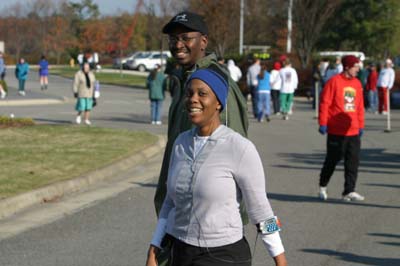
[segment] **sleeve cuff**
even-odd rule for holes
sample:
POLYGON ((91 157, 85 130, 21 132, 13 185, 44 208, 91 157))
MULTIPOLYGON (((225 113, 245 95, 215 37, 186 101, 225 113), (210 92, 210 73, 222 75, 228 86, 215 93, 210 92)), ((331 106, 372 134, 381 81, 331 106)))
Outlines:
POLYGON ((158 221, 156 229, 153 235, 153 237, 150 243, 150 244, 159 248, 162 249, 161 244, 162 241, 166 233, 167 219, 163 218, 160 218, 158 221))
POLYGON ((284 248, 281 240, 279 232, 277 232, 272 234, 266 235, 262 235, 262 240, 267 250, 271 257, 275 257, 284 252, 284 248))

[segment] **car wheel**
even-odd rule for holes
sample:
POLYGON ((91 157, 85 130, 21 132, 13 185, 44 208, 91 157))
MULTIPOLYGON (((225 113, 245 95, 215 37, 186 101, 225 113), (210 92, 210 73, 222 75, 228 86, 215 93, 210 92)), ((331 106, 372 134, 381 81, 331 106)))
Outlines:
POLYGON ((146 70, 146 67, 143 65, 139 65, 138 67, 138 71, 143 72, 147 71, 146 70))

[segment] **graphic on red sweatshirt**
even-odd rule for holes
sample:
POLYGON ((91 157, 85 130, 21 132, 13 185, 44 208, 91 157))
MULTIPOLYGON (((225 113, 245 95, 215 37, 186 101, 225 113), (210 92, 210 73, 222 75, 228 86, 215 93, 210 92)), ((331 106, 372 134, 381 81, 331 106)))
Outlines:
POLYGON ((355 100, 356 95, 356 91, 354 88, 350 87, 345 87, 344 90, 344 111, 347 112, 354 112, 356 111, 355 100))

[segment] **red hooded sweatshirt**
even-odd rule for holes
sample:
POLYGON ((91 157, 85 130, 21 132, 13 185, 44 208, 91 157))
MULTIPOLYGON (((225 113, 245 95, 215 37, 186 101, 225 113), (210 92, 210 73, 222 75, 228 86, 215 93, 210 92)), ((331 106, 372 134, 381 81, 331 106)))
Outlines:
POLYGON ((343 136, 353 136, 359 134, 359 129, 364 129, 364 107, 362 86, 360 82, 357 78, 347 78, 344 73, 333 76, 328 82, 327 82, 321 94, 321 99, 319 111, 319 125, 328 127, 328 134, 343 136))

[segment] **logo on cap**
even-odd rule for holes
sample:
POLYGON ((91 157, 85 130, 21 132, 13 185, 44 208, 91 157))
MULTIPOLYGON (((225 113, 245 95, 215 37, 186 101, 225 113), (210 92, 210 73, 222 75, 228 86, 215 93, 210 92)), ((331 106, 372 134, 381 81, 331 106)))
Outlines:
POLYGON ((180 14, 182 15, 177 15, 175 18, 174 22, 184 22, 188 21, 187 18, 187 14, 180 14))

